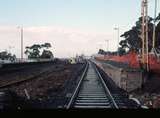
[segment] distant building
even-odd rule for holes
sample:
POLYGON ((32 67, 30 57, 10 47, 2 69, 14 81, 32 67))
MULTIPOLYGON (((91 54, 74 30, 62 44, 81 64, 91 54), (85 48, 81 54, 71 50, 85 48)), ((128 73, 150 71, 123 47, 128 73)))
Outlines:
POLYGON ((76 59, 74 58, 70 58, 69 61, 69 63, 74 64, 76 64, 76 59))

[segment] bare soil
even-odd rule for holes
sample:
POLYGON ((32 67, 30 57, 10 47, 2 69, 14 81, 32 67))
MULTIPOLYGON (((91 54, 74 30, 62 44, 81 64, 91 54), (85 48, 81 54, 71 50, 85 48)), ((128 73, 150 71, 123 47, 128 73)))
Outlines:
POLYGON ((160 75, 152 73, 148 74, 148 77, 145 78, 146 81, 142 88, 143 89, 139 89, 131 93, 131 97, 132 96, 139 99, 142 104, 150 108, 160 108, 160 75))
MULTIPOLYGON (((31 75, 35 75, 35 78, 28 81, 1 89, 0 90, 1 91, 7 91, 11 97, 12 98, 10 103, 11 103, 9 108, 14 109, 42 109, 65 108, 65 107, 68 103, 77 85, 84 68, 85 68, 85 64, 84 63, 74 64, 73 65, 65 63, 61 63, 57 64, 48 64, 35 67, 27 67, 27 69, 23 69, 23 71, 18 71, 7 73, 9 74, 6 73, 0 77, 0 81, 4 82, 5 78, 8 81, 12 79, 12 80, 19 79, 27 77, 31 75), (38 75, 36 74, 41 72, 44 71, 42 74, 38 75)), ((7 105, 10 102, 6 102, 7 105)))

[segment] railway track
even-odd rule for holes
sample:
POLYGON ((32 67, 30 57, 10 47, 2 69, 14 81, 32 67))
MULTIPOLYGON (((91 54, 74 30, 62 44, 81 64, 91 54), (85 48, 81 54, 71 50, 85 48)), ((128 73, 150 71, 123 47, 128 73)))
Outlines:
POLYGON ((51 68, 54 68, 54 64, 52 67, 48 68, 46 68, 42 71, 38 71, 38 74, 32 73, 34 74, 32 74, 28 77, 22 78, 18 79, 20 78, 15 79, 3 80, 4 81, 0 80, 0 89, 1 89, 12 86, 26 82, 40 77, 44 77, 46 74, 46 76, 54 72, 64 71, 63 70, 65 69, 60 66, 59 65, 56 69, 52 70, 51 68))
MULTIPOLYGON (((126 100, 125 96, 124 98, 120 95, 114 93, 114 95, 112 95, 112 94, 105 83, 99 71, 95 65, 91 62, 88 62, 88 63, 80 81, 73 95, 70 100, 69 104, 67 105, 67 109, 88 109, 96 108, 105 109, 111 109, 128 108, 128 106, 127 104, 122 102, 122 101, 126 101, 126 100), (122 106, 124 107, 121 107, 122 106)), ((130 104, 129 102, 127 103, 130 104)), ((127 100, 129 101, 129 99, 127 100)))

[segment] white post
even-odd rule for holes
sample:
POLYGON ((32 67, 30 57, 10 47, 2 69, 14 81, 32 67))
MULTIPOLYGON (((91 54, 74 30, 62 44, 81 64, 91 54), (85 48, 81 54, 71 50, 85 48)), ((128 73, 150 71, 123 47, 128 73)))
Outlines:
POLYGON ((116 30, 117 30, 118 36, 117 49, 117 54, 119 57, 119 51, 118 53, 119 49, 119 40, 120 28, 118 27, 113 29, 116 30))
POLYGON ((106 40, 107 44, 107 50, 109 53, 109 40, 106 40))
POLYGON ((23 62, 23 26, 21 29, 21 59, 23 62))
POLYGON ((21 62, 23 62, 23 27, 18 27, 20 30, 21 43, 21 62))

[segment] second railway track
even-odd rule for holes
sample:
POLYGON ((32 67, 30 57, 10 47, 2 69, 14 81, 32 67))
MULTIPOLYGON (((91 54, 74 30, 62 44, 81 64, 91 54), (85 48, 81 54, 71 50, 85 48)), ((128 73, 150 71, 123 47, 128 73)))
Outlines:
MULTIPOLYGON (((43 78, 47 75, 49 75, 54 72, 64 71, 66 69, 61 67, 63 66, 56 66, 56 68, 55 67, 54 65, 49 68, 50 67, 44 67, 46 68, 40 71, 41 70, 36 70, 32 71, 35 73, 31 73, 28 77, 21 77, 14 79, 1 79, 0 82, 0 89, 7 88, 5 87, 10 87, 16 85, 27 82, 31 80, 38 79, 36 78, 43 77, 43 78), (55 68, 54 70, 51 69, 55 68)), ((20 69, 18 70, 16 71, 18 71, 18 75, 21 75, 25 73, 22 73, 20 69)), ((40 67, 35 67, 38 68, 42 68, 42 66, 40 67)), ((26 69, 27 71, 27 68, 26 69)))

